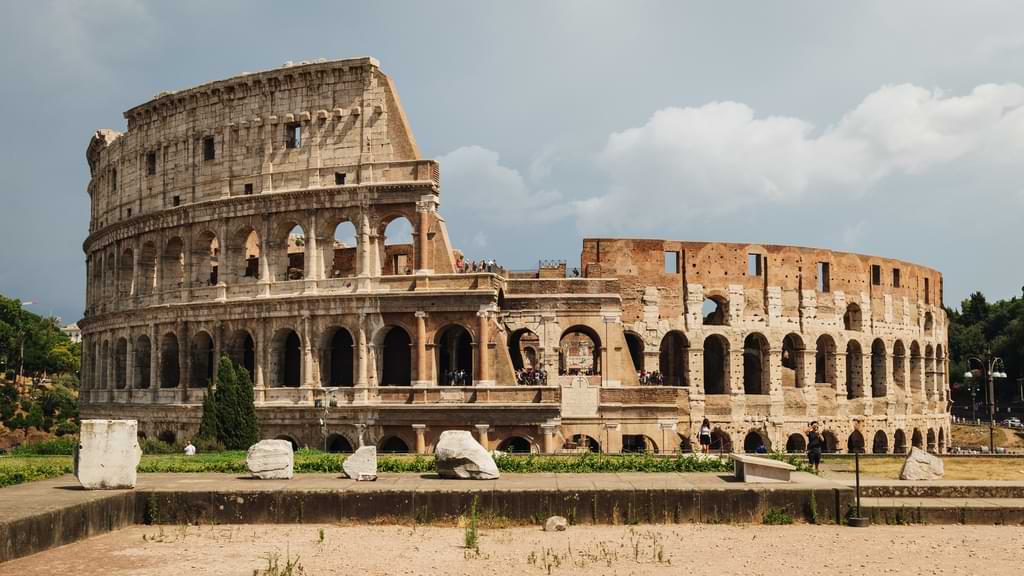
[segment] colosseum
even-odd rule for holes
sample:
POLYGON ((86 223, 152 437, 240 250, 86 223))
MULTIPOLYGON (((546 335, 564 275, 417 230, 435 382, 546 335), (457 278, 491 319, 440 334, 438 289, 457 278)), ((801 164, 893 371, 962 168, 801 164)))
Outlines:
POLYGON ((87 276, 81 412, 84 417, 137 417, 143 434, 180 442, 197 432, 203 400, 219 357, 226 354, 250 372, 262 435, 338 452, 369 442, 383 451, 427 453, 443 429, 471 430, 489 448, 540 453, 651 451, 665 454, 690 450, 703 417, 711 421, 716 450, 803 450, 808 421, 821 421, 829 451, 905 452, 910 444, 944 452, 949 436, 946 316, 942 305, 942 277, 936 270, 892 259, 803 247, 641 239, 584 238, 579 268, 542 260, 533 272, 507 271, 497 266, 466 266, 440 212, 440 165, 421 157, 393 83, 372 57, 289 65, 160 95, 125 112, 127 131, 98 130, 88 145, 90 224, 85 245, 87 276))

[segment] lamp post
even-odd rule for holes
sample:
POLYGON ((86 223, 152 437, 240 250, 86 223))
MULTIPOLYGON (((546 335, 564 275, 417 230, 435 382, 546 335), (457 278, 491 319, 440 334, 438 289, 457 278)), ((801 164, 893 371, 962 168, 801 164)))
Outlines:
MULTIPOLYGON (((990 349, 986 349, 982 356, 967 356, 968 367, 972 361, 980 365, 981 367, 982 376, 987 387, 987 394, 990 422, 989 421, 990 435, 990 453, 994 454, 994 426, 995 410, 994 379, 1006 379, 1005 367, 1001 358, 992 356, 990 349)), ((966 379, 973 380, 974 376, 974 370, 968 370, 964 375, 966 379)), ((973 388, 972 390, 972 400, 973 398, 973 388)))

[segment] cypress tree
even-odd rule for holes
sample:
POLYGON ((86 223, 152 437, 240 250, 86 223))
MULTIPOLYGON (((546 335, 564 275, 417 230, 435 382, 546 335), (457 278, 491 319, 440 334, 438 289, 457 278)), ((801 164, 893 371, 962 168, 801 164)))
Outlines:
POLYGON ((197 438, 212 440, 216 440, 219 435, 219 428, 218 423, 219 417, 215 400, 215 392, 217 387, 212 383, 207 390, 203 403, 203 411, 197 438))
POLYGON ((253 387, 249 372, 244 368, 238 365, 236 384, 236 405, 238 409, 238 418, 237 441, 245 448, 259 441, 260 437, 258 422, 255 409, 253 387))
POLYGON ((234 364, 226 355, 222 355, 219 361, 217 376, 217 384, 214 404, 218 422, 217 439, 229 449, 233 448, 229 441, 236 426, 233 404, 234 389, 237 384, 237 376, 234 364))

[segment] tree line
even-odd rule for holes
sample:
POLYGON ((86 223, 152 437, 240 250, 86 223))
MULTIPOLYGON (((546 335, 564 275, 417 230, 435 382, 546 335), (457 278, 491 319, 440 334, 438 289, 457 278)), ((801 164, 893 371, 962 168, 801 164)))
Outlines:
POLYGON ((1024 298, 1015 297, 990 303, 981 292, 975 292, 961 302, 960 310, 946 308, 949 319, 949 344, 950 358, 949 377, 954 401, 958 404, 970 404, 970 393, 972 385, 983 386, 976 390, 977 401, 985 399, 983 376, 980 363, 968 360, 971 356, 983 358, 987 350, 992 356, 1001 358, 1004 365, 1000 371, 1006 372, 1008 378, 995 381, 995 397, 998 405, 1003 406, 1010 402, 1021 402, 1021 380, 1024 376, 1024 298), (964 376, 968 370, 973 370, 976 377, 969 379, 964 376))

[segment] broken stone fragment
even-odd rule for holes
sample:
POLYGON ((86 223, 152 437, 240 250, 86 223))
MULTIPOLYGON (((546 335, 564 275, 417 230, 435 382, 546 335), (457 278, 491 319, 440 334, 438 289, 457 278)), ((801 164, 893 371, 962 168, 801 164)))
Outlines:
POLYGON ((294 456, 291 443, 286 440, 263 440, 249 447, 247 453, 246 464, 253 477, 261 479, 290 479, 293 475, 294 456))
POLYGON ((937 480, 942 478, 944 474, 944 465, 941 459, 923 450, 913 446, 904 463, 900 475, 900 480, 937 480))
POLYGON ((377 479, 377 455, 375 446, 361 446, 350 456, 343 461, 343 469, 346 475, 350 478, 357 481, 372 481, 377 479))
POLYGON ((499 478, 499 471, 493 458, 474 438, 470 432, 464 431, 449 430, 442 433, 435 447, 435 463, 439 476, 444 478, 490 480, 499 478))
POLYGON ((544 525, 544 531, 550 532, 557 531, 564 531, 568 528, 568 523, 566 518, 559 516, 552 516, 547 519, 544 525))
POLYGON ((137 420, 83 420, 80 427, 79 442, 74 451, 74 474, 85 489, 128 489, 136 487, 137 467, 141 459, 142 451, 137 440, 137 420))

